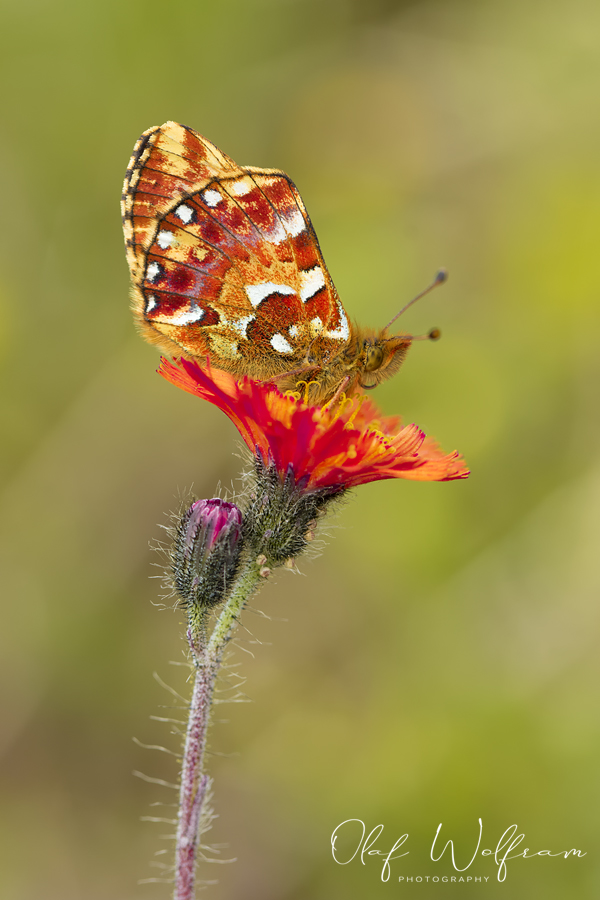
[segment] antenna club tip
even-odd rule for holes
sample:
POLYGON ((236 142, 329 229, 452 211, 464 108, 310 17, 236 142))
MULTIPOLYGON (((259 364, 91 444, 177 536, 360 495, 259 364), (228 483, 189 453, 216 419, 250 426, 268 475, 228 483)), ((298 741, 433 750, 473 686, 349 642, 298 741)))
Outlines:
POLYGON ((435 341, 439 340, 441 336, 441 330, 438 328, 432 328, 428 334, 427 336, 430 340, 435 341))
POLYGON ((438 284, 444 283, 448 278, 449 273, 446 269, 440 268, 437 273, 435 277, 435 283, 438 284))

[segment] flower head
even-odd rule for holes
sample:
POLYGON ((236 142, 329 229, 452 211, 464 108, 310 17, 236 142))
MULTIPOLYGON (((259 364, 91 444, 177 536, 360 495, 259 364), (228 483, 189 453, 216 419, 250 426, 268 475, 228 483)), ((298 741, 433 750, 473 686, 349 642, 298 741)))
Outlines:
POLYGON ((217 405, 235 424, 247 446, 267 466, 273 465, 283 479, 292 471, 295 482, 307 492, 326 488, 343 489, 377 480, 396 478, 443 481, 468 477, 469 471, 457 451, 447 455, 415 425, 402 426, 399 417, 384 417, 373 403, 361 394, 348 398, 343 397, 323 407, 309 405, 295 395, 281 393, 274 385, 243 378, 238 381, 229 373, 182 359, 176 365, 162 358, 159 373, 176 386, 217 405))

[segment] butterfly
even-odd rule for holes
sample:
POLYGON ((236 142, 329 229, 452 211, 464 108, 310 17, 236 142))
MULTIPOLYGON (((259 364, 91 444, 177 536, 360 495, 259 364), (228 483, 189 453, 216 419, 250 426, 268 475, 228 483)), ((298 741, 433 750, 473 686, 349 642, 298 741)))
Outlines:
MULTIPOLYGON (((314 403, 325 403, 343 390, 348 396, 358 388, 372 388, 398 371, 414 338, 406 334, 388 335, 387 327, 378 332, 360 328, 349 320, 324 262, 319 243, 303 202, 292 180, 281 170, 240 166, 194 130, 172 121, 146 130, 136 142, 126 173, 121 204, 127 256, 132 282, 132 307, 136 324, 143 337, 167 353, 212 364, 231 373, 276 383, 282 389, 305 389, 314 403)), ((434 329, 427 337, 436 338, 440 334, 434 329)), ((439 272, 434 285, 446 276, 439 272)))

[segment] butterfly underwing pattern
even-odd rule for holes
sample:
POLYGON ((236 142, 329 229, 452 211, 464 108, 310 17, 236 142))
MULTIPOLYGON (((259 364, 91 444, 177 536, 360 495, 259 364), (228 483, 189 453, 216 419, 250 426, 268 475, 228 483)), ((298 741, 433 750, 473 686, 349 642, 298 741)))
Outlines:
POLYGON ((394 374, 402 363, 413 337, 364 330, 349 320, 325 265, 314 229, 295 185, 282 170, 240 166, 194 130, 171 121, 145 131, 136 143, 126 174, 122 199, 122 214, 127 255, 132 281, 132 309, 141 335, 168 354, 204 362, 236 374, 274 382, 283 390, 310 384, 311 402, 324 403, 342 388, 349 395, 358 387, 370 388, 394 374))

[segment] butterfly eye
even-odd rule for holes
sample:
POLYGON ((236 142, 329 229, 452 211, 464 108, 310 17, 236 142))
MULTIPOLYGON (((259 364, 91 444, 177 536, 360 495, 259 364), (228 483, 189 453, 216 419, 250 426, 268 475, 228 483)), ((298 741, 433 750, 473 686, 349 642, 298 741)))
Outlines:
POLYGON ((378 345, 365 345, 365 354, 364 371, 369 372, 374 371, 380 368, 382 364, 384 356, 383 349, 378 345))

